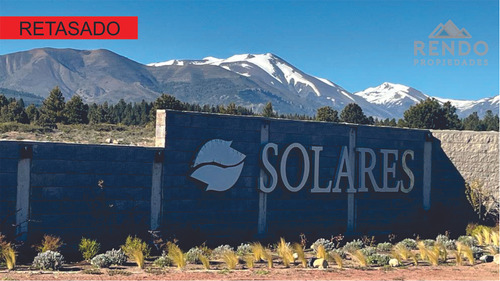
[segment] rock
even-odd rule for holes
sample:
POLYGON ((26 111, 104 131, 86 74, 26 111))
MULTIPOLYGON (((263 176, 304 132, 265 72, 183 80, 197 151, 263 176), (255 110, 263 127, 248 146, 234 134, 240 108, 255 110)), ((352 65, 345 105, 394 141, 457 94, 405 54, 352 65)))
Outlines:
POLYGON ((389 265, 392 267, 396 267, 400 265, 398 260, 393 258, 394 259, 390 259, 389 261, 389 265))
POLYGON ((108 137, 105 141, 105 143, 112 143, 113 139, 109 138, 108 137))
POLYGON ((115 144, 119 144, 119 140, 113 140, 112 143, 115 144))
POLYGON ((494 261, 496 264, 500 264, 500 255, 498 254, 497 253, 494 257, 494 261))
POLYGON ((318 258, 320 259, 316 259, 313 263, 313 267, 316 268, 323 269, 328 267, 328 264, 326 260, 322 258, 318 258))
POLYGON ((297 253, 293 253, 293 257, 295 261, 296 260, 298 259, 298 254, 297 253))
POLYGON ((480 257, 480 261, 481 261, 486 263, 493 262, 494 258, 493 256, 489 255, 484 255, 480 257))

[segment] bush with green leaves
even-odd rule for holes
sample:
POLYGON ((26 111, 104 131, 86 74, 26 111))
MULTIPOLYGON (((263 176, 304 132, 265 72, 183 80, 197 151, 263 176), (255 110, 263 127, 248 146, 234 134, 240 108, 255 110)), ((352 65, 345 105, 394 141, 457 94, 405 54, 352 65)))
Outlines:
POLYGON ((240 256, 244 256, 248 254, 252 253, 252 249, 250 244, 245 243, 241 243, 237 248, 236 253, 240 256))
POLYGON ((346 256, 346 252, 342 249, 339 249, 337 248, 332 250, 329 252, 334 252, 338 254, 342 259, 345 259, 347 255, 346 256))
POLYGON ((434 246, 435 242, 435 240, 431 239, 424 239, 426 240, 422 240, 422 241, 426 247, 430 247, 434 246))
POLYGON ((397 243, 404 245, 406 248, 414 250, 415 249, 417 249, 417 243, 414 239, 408 238, 407 238, 397 243))
POLYGON ((217 247, 212 251, 212 257, 217 258, 222 258, 226 252, 230 251, 230 252, 234 251, 233 247, 232 247, 228 245, 221 245, 217 247))
POLYGON ((323 245, 324 248, 327 252, 332 250, 335 249, 335 244, 331 241, 327 239, 322 238, 318 238, 310 247, 316 254, 317 248, 319 245, 323 245))
POLYGON ((34 259, 32 265, 33 268, 44 270, 59 270, 63 265, 65 261, 63 255, 58 252, 47 250, 47 251, 39 253, 34 259))
POLYGON ((105 254, 100 254, 91 259, 91 265, 98 268, 109 268, 112 264, 112 262, 110 258, 105 254))
POLYGON ((110 259, 111 263, 111 265, 120 265, 124 264, 127 260, 127 257, 121 249, 115 250, 116 249, 111 249, 113 250, 110 250, 105 253, 108 258, 110 259))
POLYGON ((383 252, 389 252, 391 251, 393 246, 392 243, 388 242, 382 242, 384 243, 379 243, 377 246, 377 250, 383 252))
POLYGON ((141 251, 144 257, 144 258, 148 258, 150 254, 150 250, 151 250, 149 246, 139 238, 137 237, 128 236, 126 240, 125 245, 122 245, 121 248, 126 255, 132 258, 134 256, 134 252, 141 251))
POLYGON ((99 243, 95 240, 90 239, 86 238, 82 238, 79 245, 79 251, 82 253, 83 259, 87 261, 91 259, 95 256, 96 256, 100 249, 100 243, 99 243))
POLYGON ((477 246, 477 242, 474 237, 465 235, 458 237, 457 241, 469 247, 476 246, 477 246))
POLYGON ((350 242, 348 242, 344 245, 343 250, 347 252, 354 252, 364 247, 364 243, 359 239, 357 239, 350 242))
POLYGON ((475 259, 479 259, 484 253, 484 250, 481 248, 476 246, 472 246, 470 247, 473 253, 473 255, 475 259))
POLYGON ((204 254, 203 250, 197 247, 192 247, 186 254, 186 259, 189 263, 194 264, 199 263, 200 261, 199 256, 204 254))
POLYGON ((158 267, 162 268, 170 266, 174 265, 173 264, 173 263, 170 257, 169 258, 167 254, 164 250, 162 254, 162 255, 153 262, 154 265, 158 267))
POLYGON ((389 255, 383 254, 373 254, 366 257, 367 263, 370 264, 381 266, 388 265, 391 258, 389 255))
POLYGON ((443 243, 450 240, 448 236, 442 234, 438 234, 435 240, 435 241, 439 243, 443 243))
POLYGON ((366 256, 370 256, 376 254, 377 249, 374 247, 366 247, 362 249, 361 248, 361 252, 366 256))

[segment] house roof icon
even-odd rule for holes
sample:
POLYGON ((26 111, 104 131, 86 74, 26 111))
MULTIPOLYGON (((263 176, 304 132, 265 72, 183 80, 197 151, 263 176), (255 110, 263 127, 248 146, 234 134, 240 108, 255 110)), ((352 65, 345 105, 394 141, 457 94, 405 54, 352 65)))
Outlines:
POLYGON ((441 22, 429 36, 429 38, 448 39, 456 39, 471 38, 471 36, 468 31, 464 28, 460 29, 450 20, 448 20, 444 26, 441 22))

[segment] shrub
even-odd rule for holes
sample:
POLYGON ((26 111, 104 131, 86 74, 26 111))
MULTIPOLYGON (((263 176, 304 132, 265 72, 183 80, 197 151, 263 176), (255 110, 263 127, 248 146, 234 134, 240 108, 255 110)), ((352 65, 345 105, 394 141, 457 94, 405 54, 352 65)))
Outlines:
POLYGON ((360 249, 363 248, 364 245, 362 241, 358 239, 350 242, 348 242, 344 245, 343 250, 347 252, 355 252, 360 249))
MULTIPOLYGON (((287 244, 284 238, 280 238, 277 249, 278 255, 282 258, 283 264, 286 266, 284 267, 289 267, 290 263, 294 262, 293 252, 288 242, 287 244)), ((326 254, 325 252, 325 256, 326 258, 326 254)))
POLYGON ((212 251, 212 255, 214 258, 221 259, 226 251, 230 251, 233 252, 234 250, 231 246, 227 245, 221 245, 217 247, 212 251))
POLYGON ((368 247, 361 249, 361 250, 365 256, 370 256, 376 254, 376 248, 374 247, 368 247))
POLYGON ((121 249, 115 250, 116 249, 111 249, 113 250, 110 250, 105 253, 108 258, 110 259, 111 263, 111 265, 120 265, 124 264, 127 260, 127 258, 126 256, 121 249))
POLYGON ((292 247, 297 255, 297 258, 301 263, 304 268, 307 267, 307 259, 306 261, 304 250, 302 245, 298 243, 294 243, 292 247))
POLYGON ((356 259, 360 266, 365 267, 367 266, 367 261, 366 257, 361 250, 360 251, 359 249, 353 252, 352 253, 353 257, 356 259))
POLYGON ((105 254, 100 254, 91 259, 91 264, 96 267, 99 268, 109 268, 112 264, 111 259, 105 254))
POLYGON ((130 258, 135 261, 139 268, 144 268, 144 259, 148 257, 149 257, 150 249, 145 242, 143 242, 140 238, 136 237, 132 238, 131 236, 128 236, 125 243, 121 248, 126 255, 130 258))
POLYGON ((236 253, 241 256, 244 256, 251 253, 252 252, 252 248, 250 244, 240 243, 242 244, 237 247, 236 253))
POLYGON ((198 258, 202 264, 204 268, 204 269, 209 270, 210 268, 210 263, 208 257, 207 258, 204 254, 200 254, 198 258))
POLYGON ((239 262, 239 261, 238 257, 234 251, 230 250, 227 250, 223 252, 222 257, 223 260, 226 264, 229 270, 235 269, 239 262))
POLYGON ((201 255, 203 255, 203 251, 197 247, 192 247, 186 254, 186 258, 187 262, 194 264, 200 262, 199 257, 201 255))
POLYGON ((86 238, 82 238, 79 245, 79 249, 82 254, 84 260, 89 260, 96 256, 99 251, 100 247, 100 244, 95 240, 88 239, 86 238))
POLYGON ((170 257, 168 257, 166 253, 163 251, 162 255, 153 262, 154 265, 161 268, 167 267, 172 265, 173 263, 170 257))
POLYGON ((385 254, 376 254, 377 253, 367 256, 367 263, 370 264, 381 266, 387 265, 389 264, 390 256, 385 254))
POLYGON ((477 243, 473 236, 461 236, 459 238, 458 236, 457 242, 459 242, 463 244, 469 246, 467 247, 477 246, 477 243))
POLYGON ((34 259, 32 265, 35 268, 45 270, 59 270, 62 266, 64 263, 64 257, 58 252, 47 250, 47 251, 39 253, 34 259))
POLYGON ((57 252, 63 244, 63 243, 60 237, 55 236, 51 235, 44 235, 42 241, 40 245, 35 246, 36 250, 41 253, 48 251, 57 252))
POLYGON ((252 253, 254 258, 254 261, 260 261, 261 259, 265 259, 265 250, 263 246, 258 242, 251 244, 252 253))
POLYGON ((434 246, 435 242, 433 239, 424 239, 426 240, 422 240, 423 244, 427 247, 430 247, 434 246))
POLYGON ((389 252, 391 251, 393 246, 392 243, 386 242, 382 243, 379 243, 377 246, 377 250, 383 252, 389 252))
POLYGON ((321 245, 323 246, 325 251, 330 251, 334 249, 335 248, 335 244, 329 240, 322 238, 320 238, 314 242, 311 246, 310 248, 316 253, 317 249, 318 246, 321 245))
POLYGON ((345 259, 347 255, 346 256, 346 252, 342 249, 333 249, 333 250, 329 252, 332 253, 332 252, 337 254, 343 259, 345 259))
POLYGON ((0 260, 2 259, 4 260, 8 270, 11 270, 15 268, 16 264, 16 253, 14 249, 11 244, 5 241, 5 236, 0 234, 0 260))
POLYGON ((408 247, 404 244, 402 243, 398 243, 393 247, 392 254, 394 258, 401 262, 402 261, 406 260, 411 256, 411 252, 408 247))
POLYGON ((187 261, 186 258, 186 254, 184 254, 180 248, 174 243, 169 243, 167 244, 168 252, 168 256, 172 261, 179 269, 183 269, 186 265, 187 261))
POLYGON ((337 251, 333 250, 329 252, 330 257, 334 260, 338 267, 338 268, 342 269, 343 267, 343 262, 342 257, 337 251))
POLYGON ((247 268, 251 269, 254 268, 254 264, 255 260, 254 256, 249 254, 249 255, 244 256, 244 260, 247 267, 247 268))
POLYGON ((317 246, 316 251, 316 256, 318 259, 323 258, 321 259, 326 259, 326 251, 323 246, 323 244, 322 246, 321 244, 317 246))
POLYGON ((398 244, 400 243, 405 246, 407 247, 405 248, 412 249, 417 249, 417 243, 414 239, 408 238, 407 238, 403 240, 398 243, 398 244))

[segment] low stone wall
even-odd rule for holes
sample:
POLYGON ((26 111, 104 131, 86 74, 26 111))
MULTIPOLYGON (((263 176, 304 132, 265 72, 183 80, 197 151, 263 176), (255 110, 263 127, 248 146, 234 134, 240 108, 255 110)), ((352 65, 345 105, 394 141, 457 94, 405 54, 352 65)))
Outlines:
POLYGON ((499 195, 499 132, 486 132, 442 130, 433 130, 432 135, 441 142, 441 147, 451 161, 467 183, 477 179, 484 184, 486 188, 494 194, 498 201, 499 195))

